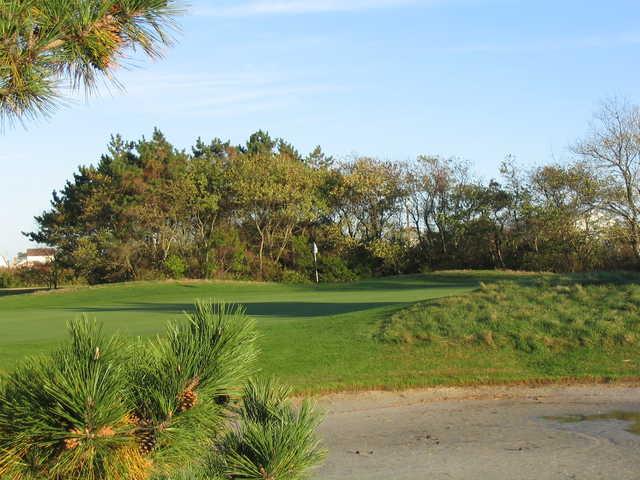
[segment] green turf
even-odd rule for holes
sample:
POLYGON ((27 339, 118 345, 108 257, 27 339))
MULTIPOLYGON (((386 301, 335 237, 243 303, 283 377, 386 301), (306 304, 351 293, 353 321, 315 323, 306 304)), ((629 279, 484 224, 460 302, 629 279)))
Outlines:
POLYGON ((315 392, 319 391, 378 387, 395 388, 441 384, 486 383, 570 377, 616 377, 637 375, 638 355, 632 346, 622 344, 614 350, 600 353, 592 349, 537 356, 533 362, 531 355, 514 348, 497 348, 480 342, 464 343, 431 342, 427 344, 380 341, 380 331, 391 316, 416 302, 443 297, 465 295, 478 288, 480 282, 492 282, 505 278, 527 284, 533 276, 484 272, 445 272, 431 275, 395 277, 343 285, 286 285, 240 282, 145 282, 16 295, 0 295, 0 369, 9 370, 24 356, 48 350, 64 337, 66 321, 84 313, 105 322, 109 330, 132 335, 151 335, 163 329, 167 320, 177 318, 192 305, 194 299, 216 299, 245 304, 249 314, 257 318, 262 352, 260 364, 263 373, 276 375, 299 391, 315 392))

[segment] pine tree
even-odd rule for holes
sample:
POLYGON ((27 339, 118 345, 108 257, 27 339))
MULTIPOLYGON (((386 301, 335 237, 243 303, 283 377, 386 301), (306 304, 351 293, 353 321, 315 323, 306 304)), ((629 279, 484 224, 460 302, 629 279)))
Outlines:
MULTIPOLYGON (((302 471, 317 460, 313 432, 318 419, 306 406, 297 414, 284 401, 285 390, 250 383, 241 391, 252 371, 256 355, 254 324, 242 308, 223 304, 198 303, 184 321, 171 324, 166 334, 153 341, 138 341, 128 346, 121 338, 105 336, 99 324, 85 319, 69 323, 70 341, 50 354, 28 360, 0 381, 0 478, 19 480, 85 480, 215 478, 219 474, 206 465, 230 465, 244 454, 245 447, 257 434, 278 443, 277 458, 260 457, 261 465, 278 473, 282 452, 291 451, 288 471, 302 471), (232 406, 239 399, 242 405, 241 414, 249 423, 236 433, 231 424, 232 406)), ((299 477, 281 476, 286 479, 299 477)))
POLYGON ((170 33, 175 27, 174 20, 180 9, 175 0, 0 0, 0 121, 14 122, 49 114, 60 102, 62 84, 69 83, 74 90, 83 87, 89 92, 95 89, 100 80, 113 81, 114 70, 132 52, 138 50, 152 58, 161 56, 163 47, 171 43, 170 33))
POLYGON ((297 410, 287 399, 291 390, 271 380, 261 381, 251 380, 245 387, 237 413, 239 420, 236 426, 221 441, 216 452, 211 458, 210 474, 223 478, 254 480, 299 480, 305 478, 310 469, 321 461, 325 453, 320 447, 315 432, 321 418, 314 410, 312 404, 305 400, 297 410))

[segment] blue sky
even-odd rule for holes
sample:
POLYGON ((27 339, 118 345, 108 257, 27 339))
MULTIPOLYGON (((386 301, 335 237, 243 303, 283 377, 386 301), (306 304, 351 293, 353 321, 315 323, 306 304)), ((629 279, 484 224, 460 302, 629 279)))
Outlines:
POLYGON ((181 19, 182 32, 165 59, 118 72, 126 91, 103 88, 99 96, 86 101, 79 96, 50 119, 0 133, 0 254, 11 256, 29 245, 19 232, 34 228, 32 217, 47 207, 52 190, 60 188, 78 166, 95 162, 104 150, 110 134, 119 133, 134 140, 158 127, 179 147, 188 147, 197 137, 230 139, 235 143, 243 142, 254 130, 267 129, 272 135, 286 138, 305 153, 318 144, 340 159, 355 153, 405 161, 423 153, 462 157, 473 162, 478 174, 488 178, 496 175, 499 162, 509 153, 528 165, 568 158, 567 146, 586 131, 588 122, 600 99, 616 95, 640 102, 640 1, 631 0, 236 0, 209 2, 193 0, 188 15, 181 19))

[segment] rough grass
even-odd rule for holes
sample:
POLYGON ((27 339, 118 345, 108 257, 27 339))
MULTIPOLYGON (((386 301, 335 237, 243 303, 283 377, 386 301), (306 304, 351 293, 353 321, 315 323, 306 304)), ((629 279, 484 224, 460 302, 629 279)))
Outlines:
POLYGON ((530 353, 540 352, 559 353, 577 349, 612 350, 639 345, 640 334, 640 276, 629 274, 597 274, 582 276, 550 276, 517 281, 500 281, 492 283, 481 283, 478 290, 468 295, 417 303, 392 315, 382 323, 377 337, 384 342, 411 344, 445 344, 451 346, 477 345, 498 349, 512 349, 519 352, 530 353))

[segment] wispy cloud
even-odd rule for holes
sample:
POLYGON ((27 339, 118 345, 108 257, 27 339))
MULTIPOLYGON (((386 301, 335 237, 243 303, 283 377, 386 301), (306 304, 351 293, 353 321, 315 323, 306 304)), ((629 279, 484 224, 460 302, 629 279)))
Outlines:
POLYGON ((457 45, 436 47, 430 47, 429 50, 440 51, 451 53, 470 54, 513 54, 550 52, 561 50, 573 50, 622 47, 640 45, 640 33, 632 32, 622 33, 600 34, 572 37, 564 37, 533 39, 525 41, 486 43, 481 42, 457 45))
POLYGON ((259 15, 292 14, 322 13, 329 12, 349 12, 385 8, 404 7, 418 5, 432 5, 442 3, 442 0, 243 0, 216 6, 200 4, 194 7, 195 14, 202 15, 228 17, 241 17, 259 15))
POLYGON ((23 160, 27 158, 27 155, 18 153, 19 154, 0 154, 0 164, 1 166, 4 162, 8 162, 10 161, 14 162, 23 160))
POLYGON ((131 72, 124 81, 127 86, 126 90, 111 92, 110 98, 101 98, 102 108, 129 109, 150 114, 168 114, 181 117, 204 116, 212 117, 241 115, 260 111, 281 109, 296 103, 304 102, 306 98, 322 95, 328 95, 344 91, 345 87, 333 82, 327 82, 293 72, 279 74, 261 71, 246 71, 235 73, 154 74, 147 72, 131 72))

